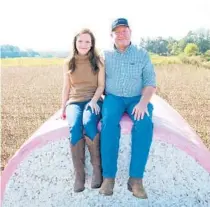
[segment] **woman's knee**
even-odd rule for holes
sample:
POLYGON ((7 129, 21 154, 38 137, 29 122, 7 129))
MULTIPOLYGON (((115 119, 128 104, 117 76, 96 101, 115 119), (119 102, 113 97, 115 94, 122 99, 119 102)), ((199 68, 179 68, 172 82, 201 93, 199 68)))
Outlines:
POLYGON ((69 136, 71 144, 75 145, 83 136, 83 131, 82 124, 78 122, 73 122, 75 123, 71 123, 69 126, 69 136))
POLYGON ((92 117, 92 120, 91 117, 84 122, 83 123, 84 131, 85 135, 87 135, 90 139, 94 139, 94 138, 98 132, 98 125, 99 119, 95 118, 97 117, 92 117))
POLYGON ((71 144, 76 144, 83 136, 82 116, 82 108, 80 104, 69 104, 66 109, 67 117, 69 132, 69 136, 71 144))

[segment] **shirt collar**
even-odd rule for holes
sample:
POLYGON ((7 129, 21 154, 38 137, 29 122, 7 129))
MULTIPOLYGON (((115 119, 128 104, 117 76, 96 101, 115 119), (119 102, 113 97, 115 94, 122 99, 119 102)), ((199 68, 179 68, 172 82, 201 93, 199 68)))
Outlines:
POLYGON ((124 53, 122 54, 129 52, 132 48, 132 43, 130 42, 129 46, 125 49, 126 50, 122 52, 120 51, 119 51, 115 45, 114 43, 114 50, 119 53, 124 53))

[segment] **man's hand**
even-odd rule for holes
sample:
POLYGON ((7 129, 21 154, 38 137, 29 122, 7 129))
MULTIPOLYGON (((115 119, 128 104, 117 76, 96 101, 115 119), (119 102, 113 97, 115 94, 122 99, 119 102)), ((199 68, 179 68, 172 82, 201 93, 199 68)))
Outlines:
POLYGON ((96 101, 92 100, 88 103, 87 102, 86 109, 88 108, 88 105, 91 109, 92 113, 95 113, 97 116, 100 112, 100 108, 96 101))
POLYGON ((149 113, 147 108, 147 104, 146 104, 141 101, 139 101, 139 103, 133 108, 132 115, 134 115, 134 120, 138 120, 139 122, 139 120, 144 118, 145 112, 149 117, 149 113))

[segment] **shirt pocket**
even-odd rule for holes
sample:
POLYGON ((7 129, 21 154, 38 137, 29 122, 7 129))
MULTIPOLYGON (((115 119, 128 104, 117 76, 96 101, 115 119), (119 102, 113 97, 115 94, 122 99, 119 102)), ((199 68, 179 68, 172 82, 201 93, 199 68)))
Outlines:
POLYGON ((124 63, 126 67, 125 67, 127 75, 130 80, 138 80, 140 79, 142 75, 142 71, 141 62, 139 61, 140 62, 136 61, 127 61, 124 63))

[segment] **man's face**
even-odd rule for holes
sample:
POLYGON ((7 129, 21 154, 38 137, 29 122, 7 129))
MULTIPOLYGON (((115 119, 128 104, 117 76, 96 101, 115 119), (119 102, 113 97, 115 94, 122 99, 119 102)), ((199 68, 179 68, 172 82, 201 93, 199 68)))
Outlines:
POLYGON ((114 31, 112 31, 111 35, 116 46, 119 47, 126 47, 130 44, 131 36, 131 32, 130 28, 129 28, 125 26, 119 26, 115 28, 114 31))

